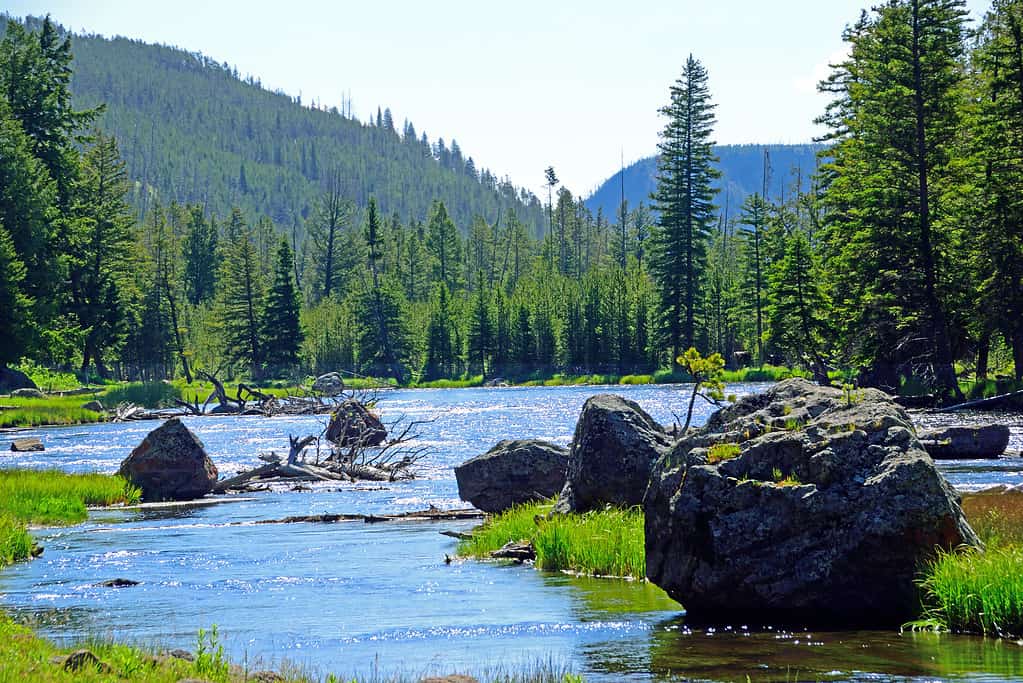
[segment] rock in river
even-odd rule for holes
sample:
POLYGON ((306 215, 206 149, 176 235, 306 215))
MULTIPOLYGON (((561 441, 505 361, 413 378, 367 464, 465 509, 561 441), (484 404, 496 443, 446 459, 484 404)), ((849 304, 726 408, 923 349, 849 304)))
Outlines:
POLYGON ((540 440, 505 440, 498 443, 486 453, 473 458, 454 469, 460 498, 471 503, 477 508, 486 512, 497 513, 519 504, 549 498, 557 494, 564 487, 569 452, 566 448, 540 440))
POLYGON ((973 459, 996 458, 1004 453, 1010 440, 1010 430, 1007 425, 997 424, 984 424, 972 426, 956 426, 918 432, 919 439, 927 452, 935 459, 973 459))
POLYGON ((915 582, 921 563, 939 549, 980 542, 962 514, 957 497, 916 439, 908 415, 884 393, 870 389, 852 395, 793 378, 717 412, 703 429, 682 439, 657 466, 645 498, 647 576, 687 609, 687 618, 715 622, 812 626, 893 626, 915 616, 918 606, 915 582))
POLYGON ((14 452, 37 452, 45 450, 44 444, 37 438, 31 437, 29 438, 16 439, 11 442, 10 450, 14 452))
POLYGON ((359 402, 354 400, 347 400, 340 405, 337 411, 333 413, 325 434, 327 440, 343 448, 354 446, 374 447, 383 443, 387 437, 387 430, 380 419, 359 402))
POLYGON ((608 504, 627 507, 641 504, 648 482, 652 464, 668 450, 673 441, 661 426, 636 403, 616 395, 602 394, 593 396, 586 401, 577 424, 569 458, 567 479, 555 510, 560 513, 588 511, 608 504))
POLYGON ((336 396, 343 393, 345 386, 342 376, 336 372, 331 372, 317 377, 312 386, 312 390, 317 393, 327 396, 336 396))
POLYGON ((202 497, 212 491, 218 476, 217 469, 206 453, 202 443, 179 419, 173 418, 148 434, 139 446, 121 463, 119 474, 132 483, 141 488, 144 501, 189 500, 202 497))

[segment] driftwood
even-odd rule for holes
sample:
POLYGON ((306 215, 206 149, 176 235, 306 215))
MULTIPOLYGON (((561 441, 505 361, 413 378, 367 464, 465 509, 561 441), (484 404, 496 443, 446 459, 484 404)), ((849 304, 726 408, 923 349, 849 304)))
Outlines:
POLYGON ((981 410, 995 410, 1004 407, 1013 407, 1012 403, 1023 401, 1023 390, 1019 390, 1013 392, 983 399, 972 400, 946 407, 932 409, 926 412, 935 413, 956 412, 962 410, 968 410, 972 409, 981 410))
MULTIPOLYGON (((439 521, 446 520, 453 521, 462 520, 481 519, 485 517, 485 513, 473 508, 447 510, 431 507, 430 509, 387 515, 344 514, 326 514, 288 517, 280 519, 268 520, 257 520, 255 524, 321 523, 332 523, 361 521, 365 523, 371 523, 397 521, 439 521)), ((458 532, 450 532, 444 535, 453 535, 458 532)), ((463 533, 460 537, 471 537, 463 533)))
MULTIPOLYGON (((269 484, 332 481, 364 481, 391 482, 412 479, 416 477, 415 464, 429 453, 428 447, 417 445, 417 428, 430 421, 408 421, 402 416, 389 425, 390 438, 382 443, 355 436, 337 444, 328 444, 328 456, 320 460, 321 448, 329 425, 325 425, 318 436, 308 435, 303 437, 289 436, 289 452, 285 459, 274 453, 259 455, 266 464, 217 483, 215 492, 264 490, 269 484), (315 458, 310 463, 304 455, 312 444, 316 445, 315 458)), ((377 430, 380 426, 362 422, 363 428, 377 430)))

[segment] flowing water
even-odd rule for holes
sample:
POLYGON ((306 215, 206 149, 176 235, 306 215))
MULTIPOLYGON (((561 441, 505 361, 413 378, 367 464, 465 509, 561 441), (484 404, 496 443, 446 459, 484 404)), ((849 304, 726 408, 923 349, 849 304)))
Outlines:
MULTIPOLYGON (((310 491, 253 494, 223 504, 97 511, 81 526, 33 531, 46 550, 42 558, 0 572, 0 606, 50 638, 67 642, 88 635, 194 650, 197 628, 218 625, 221 640, 232 659, 263 667, 292 662, 312 672, 425 674, 530 668, 543 661, 584 673, 588 681, 717 680, 758 681, 831 680, 1016 680, 1023 675, 1023 644, 979 638, 881 632, 809 633, 735 627, 715 631, 687 629, 681 608, 650 584, 541 573, 525 567, 476 562, 443 562, 456 543, 439 531, 471 529, 472 522, 420 523, 252 524, 256 521, 322 513, 393 513, 429 507, 460 508, 452 467, 504 438, 537 437, 568 444, 584 398, 603 389, 596 387, 390 391, 382 395, 378 408, 385 418, 435 419, 421 427, 421 441, 434 449, 419 480, 389 484, 348 484, 310 491), (139 586, 117 589, 96 586, 113 577, 141 581, 139 586)), ((154 423, 33 430, 46 443, 46 452, 0 456, 0 466, 113 472, 154 423)), ((287 450, 287 436, 320 432, 323 417, 248 418, 210 417, 184 420, 202 438, 223 476, 258 465, 258 452, 287 450)), ((954 484, 971 488, 994 483, 1023 484, 1023 464, 1017 459, 939 465, 954 484)), ((613 387, 640 404, 662 423, 671 423, 687 397, 685 386, 613 387)), ((1023 446, 1023 425, 1013 425, 1013 448, 1023 446)), ((736 385, 729 390, 738 393, 763 390, 763 385, 736 385)), ((710 408, 698 405, 697 424, 706 419, 710 408)))

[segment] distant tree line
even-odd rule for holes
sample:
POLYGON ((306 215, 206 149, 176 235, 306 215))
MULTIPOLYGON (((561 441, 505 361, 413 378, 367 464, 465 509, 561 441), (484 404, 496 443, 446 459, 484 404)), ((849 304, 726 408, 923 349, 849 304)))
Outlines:
POLYGON ((320 190, 297 226, 237 207, 220 215, 201 204, 151 202, 140 222, 131 204, 132 187, 114 139, 92 129, 99 110, 75 110, 69 95, 71 44, 46 21, 35 34, 12 22, 0 47, 0 224, 0 327, 0 363, 26 358, 120 377, 155 379, 221 368, 259 377, 344 370, 408 381, 473 375, 518 377, 555 372, 645 374, 669 367, 689 347, 722 354, 732 362, 774 362, 806 367, 822 378, 833 368, 859 368, 861 382, 896 389, 910 381, 951 396, 965 368, 985 378, 993 363, 1023 372, 1023 61, 1023 0, 997 0, 977 31, 968 31, 962 2, 955 0, 892 0, 862 16, 845 33, 851 52, 820 87, 834 98, 821 119, 830 131, 817 168, 792 170, 785 193, 763 192, 749 196, 736 216, 717 207, 713 145, 714 108, 706 69, 691 56, 668 94, 658 160, 657 189, 649 204, 621 205, 615 216, 593 213, 548 170, 545 215, 540 225, 524 220, 520 203, 464 222, 453 215, 442 191, 418 214, 386 209, 375 197, 358 195, 345 165, 319 155, 320 190))

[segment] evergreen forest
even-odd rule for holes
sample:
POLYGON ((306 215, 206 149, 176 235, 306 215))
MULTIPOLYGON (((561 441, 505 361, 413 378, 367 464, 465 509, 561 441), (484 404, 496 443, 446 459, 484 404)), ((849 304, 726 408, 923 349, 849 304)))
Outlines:
POLYGON ((819 86, 832 100, 819 119, 829 131, 791 172, 762 151, 741 150, 741 173, 722 183, 722 148, 715 145, 714 76, 692 55, 666 90, 651 193, 642 199, 589 202, 558 182, 555 160, 546 160, 546 191, 539 198, 481 170, 461 150, 394 122, 387 110, 363 124, 342 111, 304 105, 200 56, 125 40, 65 34, 52 20, 9 21, 0 46, 0 325, 0 364, 35 363, 120 379, 190 378, 197 368, 267 380, 339 370, 406 382, 477 376, 522 379, 556 373, 630 375, 670 373, 686 349, 720 353, 733 365, 785 364, 824 378, 839 371, 867 386, 956 397, 964 379, 1008 372, 1023 376, 1023 0, 995 0, 980 25, 971 25, 961 0, 889 0, 851 22, 844 35, 850 53, 819 86))

